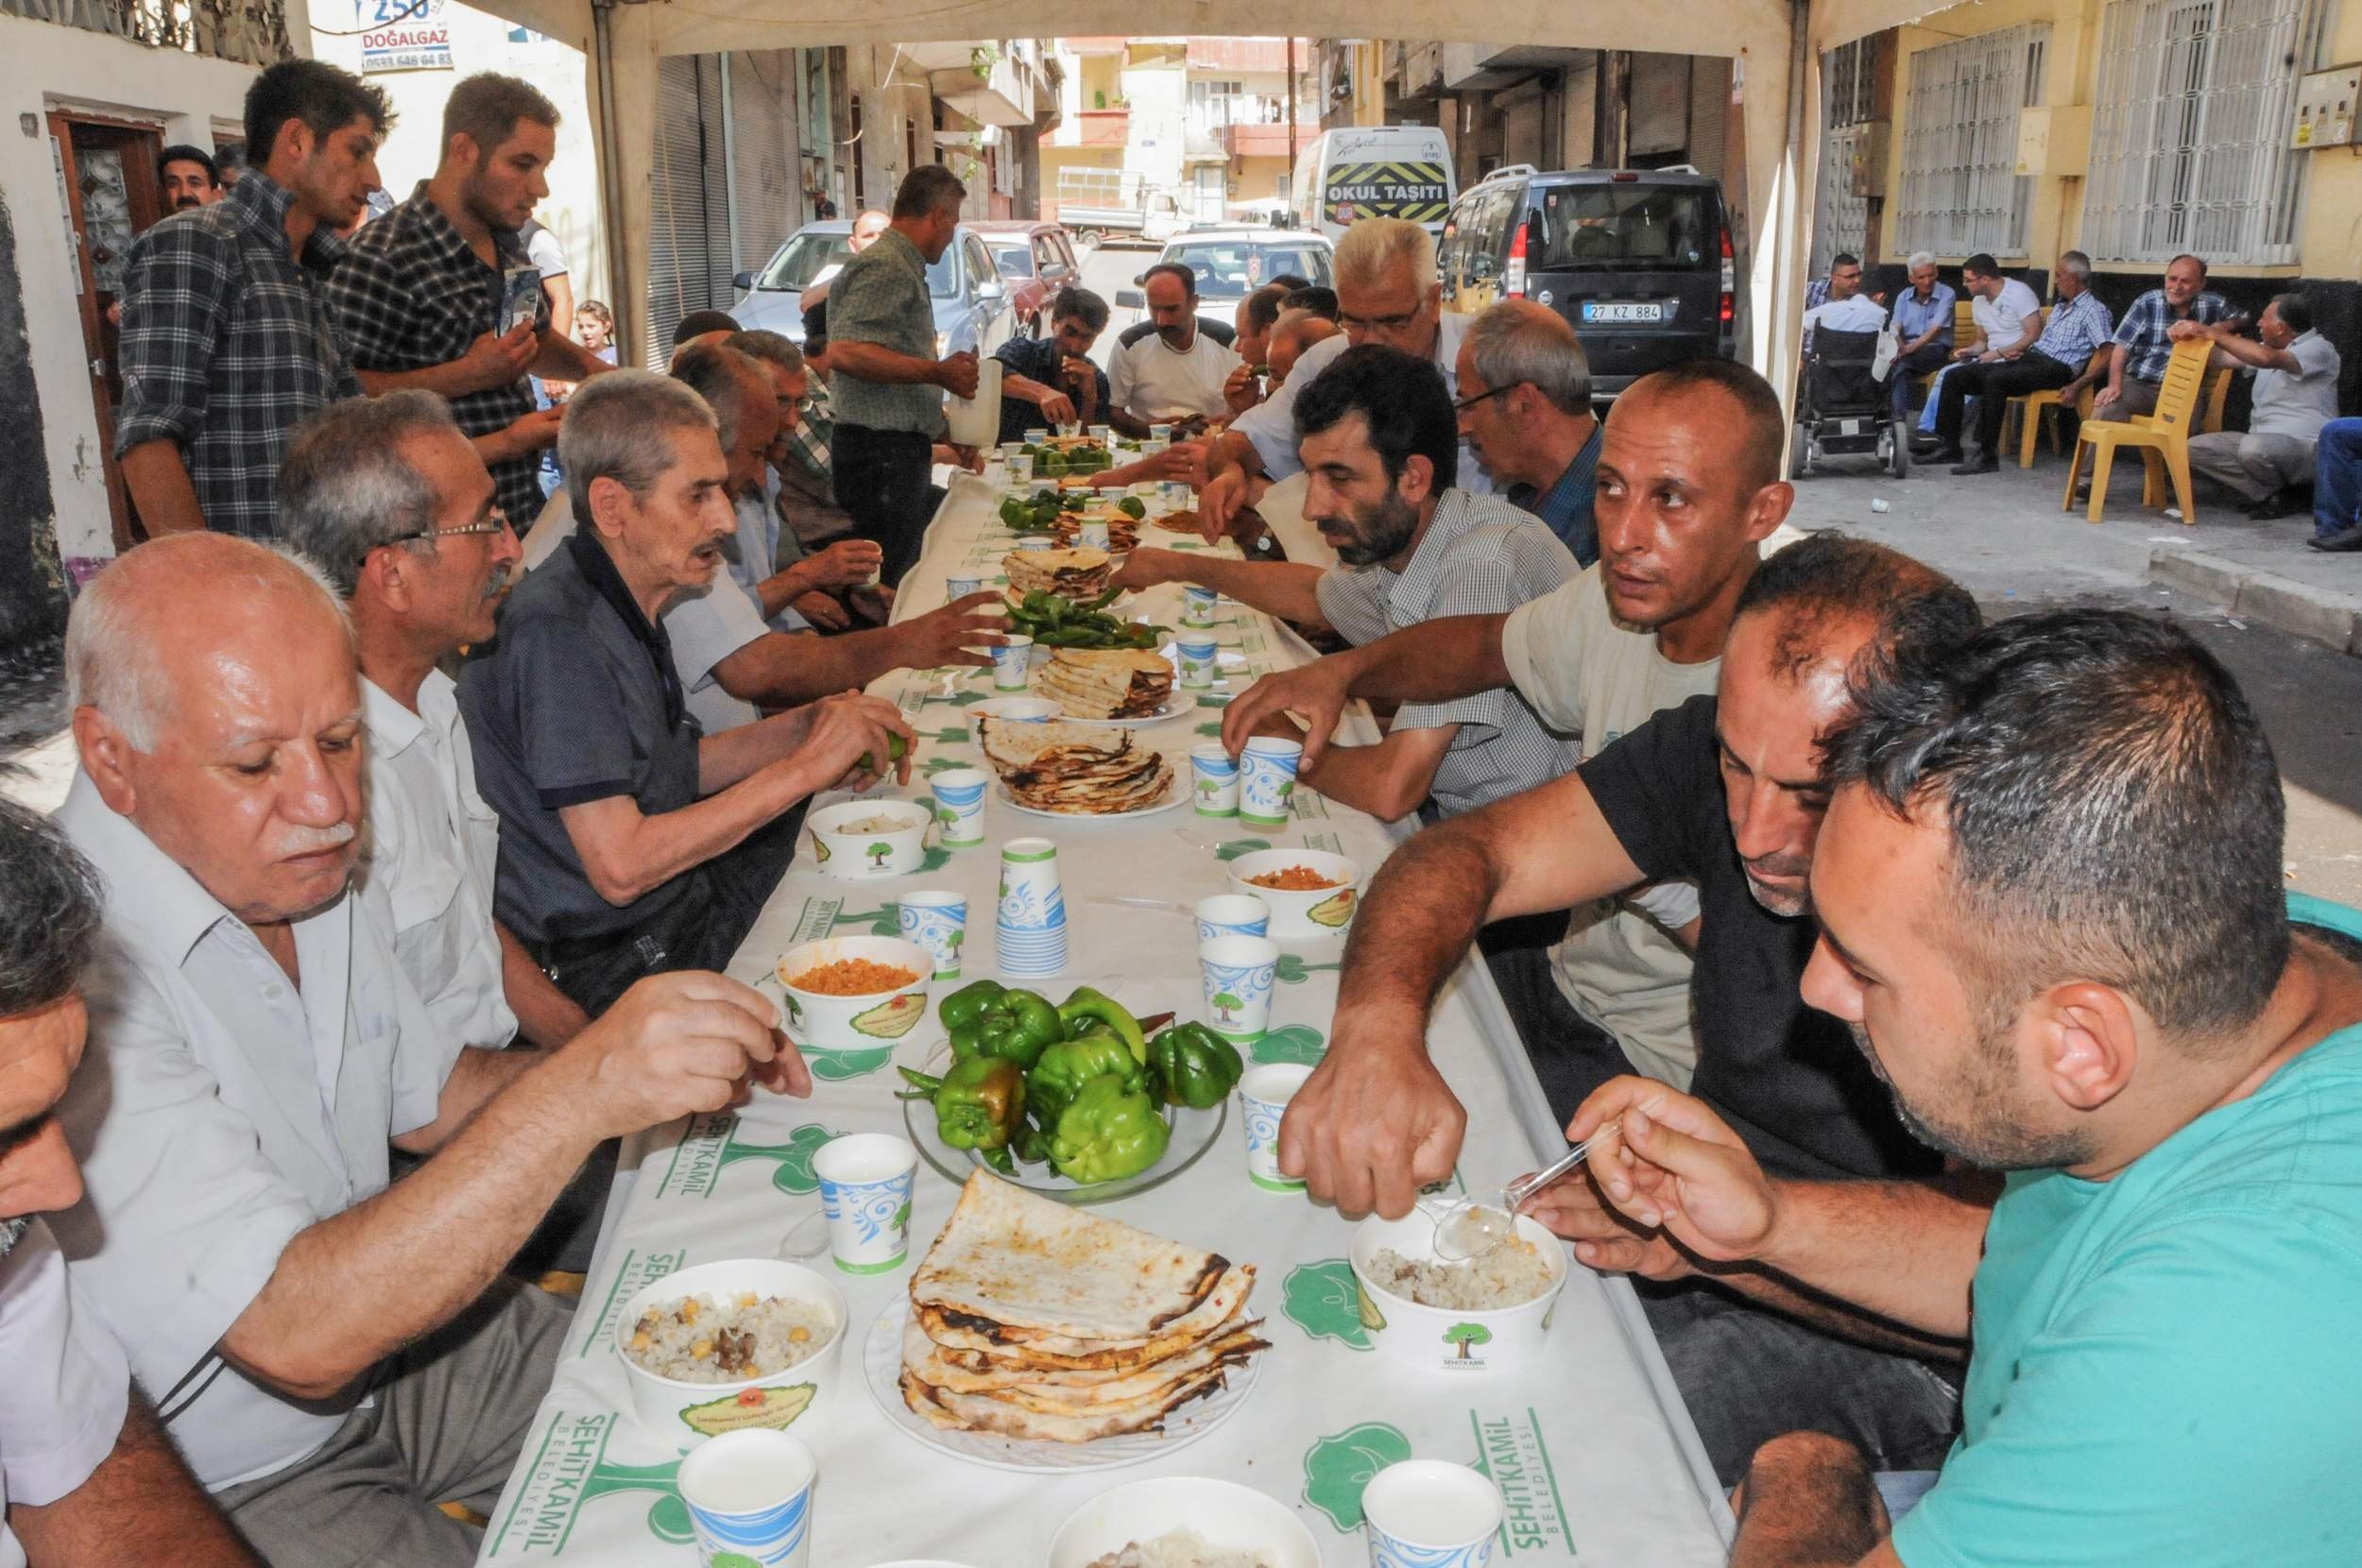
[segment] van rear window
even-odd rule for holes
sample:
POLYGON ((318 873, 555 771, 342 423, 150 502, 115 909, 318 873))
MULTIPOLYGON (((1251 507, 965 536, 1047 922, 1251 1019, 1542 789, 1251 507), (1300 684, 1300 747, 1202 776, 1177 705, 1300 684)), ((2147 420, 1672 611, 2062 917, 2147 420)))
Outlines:
POLYGON ((1710 193, 1696 189, 1630 184, 1546 187, 1535 194, 1543 230, 1539 271, 1684 270, 1720 265, 1717 202, 1710 193))

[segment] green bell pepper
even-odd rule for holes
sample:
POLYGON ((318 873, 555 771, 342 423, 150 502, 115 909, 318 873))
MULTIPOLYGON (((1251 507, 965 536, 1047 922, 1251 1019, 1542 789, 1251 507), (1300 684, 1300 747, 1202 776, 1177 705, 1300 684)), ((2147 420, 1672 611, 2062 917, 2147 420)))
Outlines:
POLYGON ((906 1081, 928 1095, 937 1115, 937 1133, 950 1148, 988 1151, 1005 1149, 1023 1122, 1026 1086, 1023 1071, 1014 1061, 981 1056, 956 1062, 940 1079, 903 1067, 898 1069, 906 1081))
POLYGON ((1221 1103, 1242 1075, 1243 1064, 1237 1048, 1200 1023, 1184 1023, 1161 1031, 1148 1046, 1151 1092, 1166 1103, 1206 1110, 1221 1103))
POLYGON ((1090 1080, 1113 1074, 1127 1091, 1145 1088, 1145 1067, 1133 1057, 1125 1041, 1111 1031, 1098 1031, 1046 1048, 1027 1076, 1028 1093, 1042 1127, 1054 1134, 1062 1113, 1090 1080))
POLYGON ((938 1012, 945 1022, 955 1060, 980 1057, 1007 1059, 1029 1070, 1045 1048, 1063 1039, 1068 1032, 1055 1009, 1044 997, 1027 990, 1006 989, 984 980, 965 987, 945 999, 938 1012))
POLYGON ((1050 1149, 1051 1163, 1061 1173, 1079 1183, 1091 1184, 1121 1179, 1146 1170, 1164 1155, 1170 1141, 1170 1129, 1143 1088, 1130 1087, 1121 1076, 1110 1073, 1089 1079, 1059 1115, 1050 1149))
POLYGON ((1139 1023, 1126 1009, 1098 990, 1087 986, 1078 988, 1056 1009, 1070 1037, 1079 1036, 1095 1025, 1101 1025, 1123 1041, 1136 1062, 1144 1065, 1148 1060, 1147 1040, 1139 1023))
POLYGON ((1144 503, 1136 497, 1125 497, 1117 503, 1117 509, 1135 520, 1144 520, 1146 510, 1144 503))

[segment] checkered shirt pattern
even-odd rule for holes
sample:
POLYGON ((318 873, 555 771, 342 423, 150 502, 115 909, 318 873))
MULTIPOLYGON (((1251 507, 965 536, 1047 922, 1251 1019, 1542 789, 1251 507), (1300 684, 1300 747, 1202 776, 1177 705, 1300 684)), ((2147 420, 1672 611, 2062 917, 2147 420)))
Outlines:
POLYGON ((2125 372, 2130 378, 2151 383, 2161 382, 2173 347, 2167 333, 2178 318, 2210 325, 2223 320, 2230 312, 2226 301, 2216 293, 2202 292, 2194 298, 2189 315, 2177 318, 2168 307, 2163 289, 2152 289, 2137 297, 2117 326, 2113 340, 2127 349, 2125 372))

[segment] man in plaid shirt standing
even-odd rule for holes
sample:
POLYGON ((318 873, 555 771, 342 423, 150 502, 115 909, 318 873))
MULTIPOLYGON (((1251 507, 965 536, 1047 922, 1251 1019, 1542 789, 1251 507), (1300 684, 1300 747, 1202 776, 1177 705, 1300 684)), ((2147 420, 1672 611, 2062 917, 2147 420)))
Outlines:
POLYGON ((2153 412, 2164 374, 2174 346, 2168 334, 2176 322, 2188 321, 2213 326, 2231 314, 2223 297, 2203 289, 2208 272, 2204 260, 2185 253, 2170 262, 2161 286, 2137 297, 2117 325, 2106 383, 2094 399, 2094 419, 2120 421, 2153 412))
POLYGON ((544 171, 554 156, 557 111, 541 93, 520 79, 485 72, 460 82, 445 105, 441 162, 406 201, 353 237, 329 285, 329 300, 365 388, 373 395, 415 387, 441 395, 494 477, 498 504, 511 519, 531 520, 543 500, 536 476, 540 452, 555 443, 563 409, 537 409, 527 374, 582 382, 611 367, 553 327, 539 281, 523 292, 531 313, 504 333, 499 331, 508 270, 532 266, 517 232, 548 193, 544 171))
POLYGON ((256 162, 218 203, 168 215, 137 239, 127 261, 120 360, 125 389, 114 446, 132 500, 148 536, 207 529, 263 539, 276 538, 276 475, 291 433, 302 417, 362 389, 320 297, 324 281, 346 249, 332 230, 357 222, 379 181, 373 154, 394 116, 382 89, 324 62, 300 59, 260 72, 245 98, 245 125, 256 162))

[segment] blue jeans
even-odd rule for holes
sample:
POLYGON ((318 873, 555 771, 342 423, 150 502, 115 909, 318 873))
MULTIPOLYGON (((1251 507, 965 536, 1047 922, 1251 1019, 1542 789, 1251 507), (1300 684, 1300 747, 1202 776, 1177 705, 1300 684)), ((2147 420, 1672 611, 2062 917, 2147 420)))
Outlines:
POLYGON ((2316 537, 2326 537, 2362 526, 2362 418, 2340 418, 2325 423, 2319 435, 2314 484, 2316 537))

